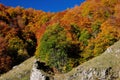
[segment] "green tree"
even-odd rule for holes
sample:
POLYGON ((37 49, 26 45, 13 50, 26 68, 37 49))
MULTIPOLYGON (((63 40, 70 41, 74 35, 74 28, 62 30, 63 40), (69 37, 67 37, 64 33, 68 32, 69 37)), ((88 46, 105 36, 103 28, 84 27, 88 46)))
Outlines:
POLYGON ((12 56, 15 61, 15 64, 18 64, 23 61, 29 57, 28 53, 26 49, 26 44, 24 44, 24 43, 21 39, 17 37, 15 37, 11 38, 8 42, 8 45, 7 50, 9 55, 12 56))
POLYGON ((40 41, 40 43, 37 48, 36 56, 39 57, 41 62, 44 62, 49 66, 53 68, 55 68, 60 72, 68 72, 66 71, 71 70, 74 65, 77 61, 75 61, 75 58, 79 56, 74 56, 77 55, 79 49, 78 47, 80 46, 77 46, 78 50, 74 51, 74 50, 73 46, 75 47, 75 45, 73 45, 72 44, 70 40, 69 42, 66 36, 66 32, 65 29, 58 24, 54 24, 54 25, 48 27, 40 41), (69 70, 68 68, 69 66, 69 70), (71 64, 73 65, 70 65, 71 64))
POLYGON ((81 31, 81 34, 79 38, 79 41, 83 42, 83 43, 86 47, 88 44, 88 40, 91 36, 89 32, 88 31, 84 29, 84 30, 81 31))
POLYGON ((100 31, 101 23, 102 22, 96 21, 91 25, 92 31, 92 35, 94 38, 98 36, 97 35, 100 31))
POLYGON ((80 36, 80 28, 75 24, 71 24, 71 28, 70 32, 72 33, 73 37, 74 38, 78 40, 80 36))

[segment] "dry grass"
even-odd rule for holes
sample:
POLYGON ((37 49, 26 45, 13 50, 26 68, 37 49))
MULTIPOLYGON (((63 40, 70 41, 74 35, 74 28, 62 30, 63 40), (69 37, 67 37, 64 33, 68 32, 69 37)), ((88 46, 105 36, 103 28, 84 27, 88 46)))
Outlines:
POLYGON ((25 61, 19 65, 15 67, 15 68, 4 74, 0 76, 0 80, 29 80, 30 76, 30 74, 32 67, 33 62, 35 58, 33 57, 25 61))

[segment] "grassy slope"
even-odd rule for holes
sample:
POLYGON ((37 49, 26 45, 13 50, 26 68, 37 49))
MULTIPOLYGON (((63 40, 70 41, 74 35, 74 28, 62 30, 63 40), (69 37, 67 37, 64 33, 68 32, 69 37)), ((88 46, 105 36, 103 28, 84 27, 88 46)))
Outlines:
MULTIPOLYGON (((55 78, 57 80, 69 80, 67 79, 71 76, 75 76, 70 80, 79 80, 80 78, 81 73, 79 73, 80 71, 87 70, 91 68, 97 68, 98 71, 102 69, 105 69, 109 67, 112 67, 113 72, 118 72, 119 71, 120 73, 120 41, 119 41, 105 51, 103 54, 88 61, 84 63, 76 68, 73 69, 73 70, 66 74, 56 75, 55 78)), ((116 80, 120 80, 120 75, 119 73, 119 78, 116 80)))
POLYGON ((7 73, 0 76, 0 80, 29 80, 31 68, 32 68, 32 65, 35 58, 33 57, 25 61, 18 66, 8 72, 7 73))

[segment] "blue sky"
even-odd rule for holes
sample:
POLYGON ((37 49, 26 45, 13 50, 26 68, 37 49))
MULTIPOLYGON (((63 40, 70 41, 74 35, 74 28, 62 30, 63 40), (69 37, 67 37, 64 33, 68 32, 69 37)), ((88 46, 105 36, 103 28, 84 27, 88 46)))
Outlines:
POLYGON ((42 10, 46 12, 56 12, 66 10, 67 8, 71 8, 75 6, 76 5, 80 5, 81 1, 82 2, 86 0, 0 0, 0 4, 1 3, 7 6, 14 6, 12 7, 20 6, 26 8, 33 8, 37 10, 42 10))

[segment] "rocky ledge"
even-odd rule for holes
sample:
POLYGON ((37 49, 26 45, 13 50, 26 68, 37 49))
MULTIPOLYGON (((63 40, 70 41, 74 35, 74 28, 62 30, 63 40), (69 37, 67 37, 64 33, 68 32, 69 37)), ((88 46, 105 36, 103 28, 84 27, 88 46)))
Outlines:
POLYGON ((39 60, 35 60, 33 64, 32 70, 31 71, 30 80, 53 80, 53 77, 51 75, 44 72, 46 68, 47 71, 48 69, 47 65, 46 67, 44 63, 40 63, 39 60))

